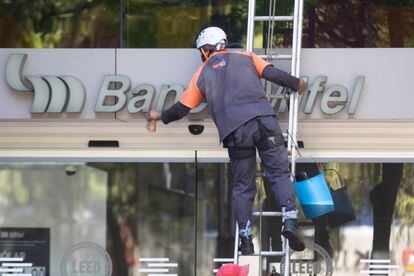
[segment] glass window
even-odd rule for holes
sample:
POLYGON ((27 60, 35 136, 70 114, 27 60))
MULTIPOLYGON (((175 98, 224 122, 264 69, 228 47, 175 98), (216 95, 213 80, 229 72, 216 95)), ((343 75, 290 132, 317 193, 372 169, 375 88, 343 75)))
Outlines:
POLYGON ((36 275, 36 271, 41 275, 62 275, 59 267, 66 253, 71 254, 70 249, 73 245, 88 241, 102 248, 106 248, 106 220, 108 188, 107 184, 108 174, 104 171, 82 164, 0 164, 0 221, 0 251, 3 257, 22 257, 21 262, 33 262, 33 267, 24 271, 36 275))
POLYGON ((182 275, 194 275, 195 263, 195 163, 9 163, 0 165, 0 247, 1 257, 15 258, 12 261, 32 263, 32 267, 24 268, 31 275, 60 275, 64 276, 77 275, 145 275, 149 271, 182 275), (106 274, 112 270, 114 274, 106 274))
POLYGON ((180 275, 193 275, 195 263, 194 255, 195 245, 195 212, 195 199, 194 195, 195 183, 195 168, 194 163, 168 163, 110 164, 94 163, 93 165, 108 173, 107 222, 107 233, 108 249, 115 267, 114 275, 147 275, 139 273, 156 269, 162 269, 158 272, 176 273, 180 275), (154 263, 160 265, 160 267, 153 267, 154 263))
POLYGON ((213 258, 232 258, 234 251, 234 243, 235 221, 231 190, 232 186, 232 179, 228 164, 220 163, 199 163, 197 166, 197 230, 197 275, 211 275, 214 269, 219 268, 221 263, 213 263, 213 258))
POLYGON ((119 1, 107 0, 100 1, 92 0, 85 1, 81 0, 72 1, 56 0, 49 1, 41 0, 34 1, 14 0, 6 0, 0 2, 0 47, 7 48, 95 48, 120 47, 120 10, 119 1))
MULTIPOLYGON (((339 48, 414 47, 414 1, 324 1, 320 0, 314 1, 304 0, 303 48, 339 48)), ((153 48, 189 48, 194 47, 194 42, 199 32, 205 27, 211 25, 223 28, 228 34, 229 42, 244 46, 246 41, 248 1, 240 0, 192 1, 161 1, 126 0, 123 38, 125 42, 124 47, 153 48)), ((291 46, 292 36, 292 22, 275 22, 274 35, 271 42, 274 48, 287 48, 291 46)), ((257 22, 255 26, 255 48, 265 48, 268 44, 268 22, 261 23, 257 22)), ((294 0, 276 1, 276 15, 293 15, 294 0)), ((268 15, 271 1, 256 1, 256 15, 268 15)))
MULTIPOLYGON (((414 2, 409 0, 405 1, 354 1, 350 0, 340 1, 309 0, 304 2, 303 43, 303 48, 365 48, 388 47, 414 47, 414 2)), ((275 24, 275 35, 273 39, 273 47, 288 47, 291 45, 292 29, 292 24, 287 22, 279 22, 275 24)), ((276 1, 276 15, 286 15, 293 14, 293 10, 286 7, 293 7, 293 0, 285 0, 283 1, 276 1)), ((268 25, 266 21, 265 28, 259 25, 256 31, 258 38, 255 45, 258 48, 265 47, 267 34, 266 31, 268 25)), ((258 7, 257 13, 261 15, 265 15, 269 14, 269 1, 264 1, 268 4, 258 7)))
MULTIPOLYGON (((217 26, 223 28, 228 35, 229 42, 239 46, 246 44, 248 1, 244 0, 189 0, 183 1, 139 0, 65 1, 61 0, 28 2, 21 0, 14 1, 6 0, 0 2, 0 47, 18 48, 22 47, 45 48, 63 47, 72 48, 95 48, 117 47, 140 48, 193 48, 199 31, 208 26, 217 26)), ((411 0, 397 1, 339 1, 305 0, 304 5, 303 48, 390 47, 414 47, 414 4, 411 0)), ((292 22, 276 22, 272 44, 274 48, 285 48, 291 46, 292 22)), ((266 48, 268 41, 268 22, 255 24, 255 48, 266 48)), ((293 15, 293 0, 276 1, 276 15, 293 15)), ((268 15, 270 0, 256 2, 256 15, 268 15)))
MULTIPOLYGON (((13 258, 15 262, 30 262, 34 266, 25 268, 25 273, 37 271, 37 275, 72 275, 84 272, 96 273, 91 275, 104 275, 105 271, 113 270, 113 275, 144 275, 154 272, 184 275, 209 275, 222 264, 213 258, 233 258, 235 222, 231 191, 232 185, 231 169, 227 163, 181 163, 4 163, 0 164, 0 246, 1 257, 13 258)), ((390 163, 328 163, 324 164, 298 163, 297 172, 306 172, 308 179, 324 170, 335 204, 335 213, 307 220, 301 210, 299 222, 307 247, 305 251, 292 253, 291 275, 309 274, 322 275, 331 268, 335 275, 360 275, 360 270, 368 270, 372 259, 381 260, 399 275, 414 271, 414 186, 414 164, 390 163), (340 202, 344 196, 349 203, 340 202)), ((282 226, 280 218, 255 218, 253 231, 256 250, 281 250, 280 231, 282 226)), ((258 177, 256 183, 258 190, 254 203, 254 211, 274 211, 280 209, 270 194, 268 185, 258 177)), ((277 257, 251 257, 240 261, 252 263, 251 272, 260 275, 259 263, 264 263, 262 275, 281 270, 281 259, 277 257)))
POLYGON ((190 48, 194 47, 197 36, 202 29, 208 26, 217 26, 223 28, 226 32, 230 42, 237 42, 241 43, 247 28, 247 5, 248 1, 240 0, 189 1, 167 1, 125 0, 125 14, 124 33, 125 47, 132 48, 190 48))
MULTIPOLYGON (((303 253, 297 252, 292 255, 291 269, 292 275, 324 275, 327 270, 332 270, 335 275, 361 275, 360 271, 372 269, 372 259, 388 261, 376 265, 390 265, 392 273, 408 273, 414 270, 414 217, 414 192, 413 188, 414 174, 414 164, 388 163, 329 163, 321 165, 298 163, 297 172, 305 171, 309 178, 326 169, 326 179, 332 191, 336 209, 335 213, 310 220, 306 219, 301 210, 299 222, 302 234, 307 244, 307 248, 303 253), (351 221, 350 214, 355 214, 355 219, 351 221), (342 202, 343 197, 347 199, 348 204, 342 202)), ((203 164, 198 164, 198 183, 200 187, 198 192, 197 241, 199 250, 197 258, 197 270, 206 273, 221 265, 212 262, 213 258, 233 258, 234 226, 233 208, 231 202, 231 180, 228 164, 203 164)), ((254 242, 257 250, 281 250, 280 233, 281 221, 273 218, 263 218, 261 224, 259 219, 254 220, 254 242), (259 230, 262 234, 260 242, 259 230)), ((277 204, 269 194, 267 185, 258 179, 256 183, 258 188, 258 194, 255 200, 254 210, 273 211, 280 209, 277 204)), ((270 275, 273 270, 279 274, 281 259, 274 257, 261 257, 264 264, 262 275, 270 275)), ((253 264, 261 262, 253 260, 253 264)))
POLYGON ((414 43, 414 1, 310 1, 305 9, 306 21, 305 43, 306 47, 353 47, 357 48, 372 47, 413 47, 414 43))

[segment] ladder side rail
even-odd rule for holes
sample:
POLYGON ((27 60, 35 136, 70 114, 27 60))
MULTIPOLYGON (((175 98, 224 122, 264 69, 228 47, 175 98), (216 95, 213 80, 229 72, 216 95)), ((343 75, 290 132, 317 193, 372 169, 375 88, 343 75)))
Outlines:
MULTIPOLYGON (((295 175, 296 171, 297 146, 297 133, 298 125, 299 103, 299 93, 293 93, 294 98, 293 105, 293 110, 294 116, 292 124, 293 147, 291 150, 294 157, 292 164, 292 175, 295 175)), ((303 5, 303 0, 299 0, 298 14, 297 37, 297 49, 295 71, 295 76, 299 78, 300 76, 301 49, 302 47, 302 39, 303 5)))
MULTIPOLYGON (((284 254, 284 276, 290 276, 290 252, 289 241, 286 237, 285 239, 282 235, 283 248, 284 254)), ((284 214, 285 212, 286 211, 286 207, 282 207, 282 213, 284 214)), ((284 223, 285 219, 285 218, 283 214, 282 219, 282 223, 284 223)), ((280 272, 282 272, 281 270, 280 272)))
POLYGON ((254 40, 254 25, 255 19, 254 21, 255 11, 255 0, 249 0, 248 9, 248 17, 246 45, 246 50, 252 52, 253 48, 254 40))
POLYGON ((298 45, 298 38, 297 33, 298 35, 298 31, 299 17, 298 19, 299 14, 298 10, 299 6, 299 1, 301 0, 295 0, 294 7, 294 16, 293 25, 292 44, 292 55, 291 70, 291 74, 297 77, 296 74, 297 59, 298 45))
POLYGON ((303 8, 304 2, 303 0, 299 0, 299 6, 298 10, 299 16, 298 21, 298 25, 297 38, 298 36, 297 45, 298 52, 297 54, 296 67, 296 71, 295 73, 297 77, 300 77, 300 69, 301 55, 302 43, 303 23, 303 8))
POLYGON ((234 255, 233 262, 234 264, 238 264, 238 253, 239 237, 239 229, 237 221, 236 222, 236 229, 235 238, 234 251, 234 255))
MULTIPOLYGON (((259 261, 261 264, 263 260, 262 257, 262 217, 260 214, 259 219, 259 252, 258 250, 259 256, 259 261)), ((259 209, 261 214, 263 210, 262 201, 262 194, 264 187, 264 183, 263 178, 261 172, 260 174, 260 188, 258 191, 258 195, 259 209)), ((259 276, 263 276, 262 275, 263 270, 261 266, 259 272, 259 276)))
MULTIPOLYGON (((294 118, 294 107, 293 109, 294 103, 294 93, 290 93, 289 108, 289 113, 288 132, 289 136, 288 143, 288 148, 290 152, 291 156, 291 164, 295 163, 295 158, 293 146, 294 142, 293 124, 294 118)), ((298 1, 300 0, 295 0, 294 5, 294 18, 293 22, 292 47, 291 72, 292 75, 295 75, 296 71, 297 38, 298 15, 297 11, 298 5, 298 1)), ((293 173, 292 171, 291 176, 292 181, 293 181, 294 171, 293 173)))
MULTIPOLYGON (((303 0, 295 0, 294 13, 293 34, 292 51, 292 55, 291 72, 295 77, 300 77, 300 62, 302 31, 303 0)), ((291 152, 291 176, 292 182, 295 175, 296 165, 296 160, 297 154, 296 150, 297 138, 298 102, 299 96, 296 92, 290 95, 289 123, 289 130, 288 148, 291 152)), ((284 276, 289 276, 290 272, 290 253, 288 240, 284 238, 285 249, 284 276)))
POLYGON ((284 276, 290 276, 290 254, 289 241, 286 239, 284 239, 285 256, 284 263, 284 276))
MULTIPOLYGON (((246 44, 246 50, 252 52, 253 48, 254 36, 254 25, 255 19, 254 21, 255 11, 255 0, 249 0, 248 7, 247 31, 246 44)), ((238 259, 239 259, 238 255, 239 237, 239 229, 237 221, 236 222, 236 227, 234 245, 234 255, 233 262, 234 264, 238 264, 238 259)))
MULTIPOLYGON (((248 5, 248 10, 247 27, 246 46, 246 50, 250 52, 253 52, 254 39, 254 34, 255 12, 255 7, 256 5, 255 0, 249 0, 248 5)), ((236 222, 236 229, 234 247, 234 256, 233 260, 234 264, 238 264, 239 258, 238 250, 239 244, 239 229, 237 221, 236 222)))
MULTIPOLYGON (((296 76, 296 70, 297 62, 296 64, 297 57, 297 53, 298 39, 297 35, 298 31, 298 19, 299 14, 298 12, 299 4, 299 0, 295 0, 294 5, 294 15, 292 40, 292 49, 291 72, 292 75, 296 76)), ((293 164, 295 161, 295 157, 296 151, 295 153, 294 145, 295 133, 293 133, 293 123, 295 119, 294 108, 294 94, 296 93, 291 93, 290 97, 289 106, 289 124, 288 129, 289 135, 288 144, 288 148, 291 154, 291 163, 293 164)), ((292 170, 291 179, 293 180, 294 173, 292 170)))
MULTIPOLYGON (((303 19, 303 0, 299 0, 299 11, 298 9, 299 16, 298 21, 297 42, 297 48, 298 50, 296 58, 295 76, 300 78, 300 65, 301 59, 302 39, 302 33, 303 27, 302 29, 303 19)), ((296 97, 295 106, 294 105, 295 110, 295 114, 296 114, 294 122, 293 130, 295 134, 294 138, 297 139, 297 130, 299 101, 299 97, 298 93, 295 93, 296 97)), ((295 140, 295 145, 297 141, 298 140, 295 140)))

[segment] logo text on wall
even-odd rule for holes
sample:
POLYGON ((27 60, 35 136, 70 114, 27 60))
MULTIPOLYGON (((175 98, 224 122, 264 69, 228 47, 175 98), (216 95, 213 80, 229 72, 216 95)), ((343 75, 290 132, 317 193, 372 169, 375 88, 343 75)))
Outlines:
MULTIPOLYGON (((28 92, 33 91, 34 97, 30 113, 77 113, 82 112, 86 97, 85 87, 79 79, 73 76, 55 76, 45 75, 41 76, 23 75, 23 67, 27 58, 27 54, 11 54, 6 65, 6 81, 9 86, 16 91, 28 92)), ((185 89, 182 84, 162 85, 158 94, 154 85, 150 84, 140 84, 131 89, 131 81, 128 76, 120 75, 105 75, 95 106, 94 111, 110 113, 122 111, 126 105, 128 112, 132 114, 143 112, 147 112, 152 108, 163 110, 169 95, 174 94, 174 102, 178 101, 185 89)), ((325 86, 329 77, 322 75, 315 78, 312 82, 308 81, 308 93, 306 97, 301 95, 299 103, 305 114, 311 114, 317 101, 318 95, 322 94, 320 98, 320 108, 323 113, 329 115, 337 114, 347 108, 346 113, 355 114, 365 81, 365 76, 358 76, 354 86, 352 96, 349 96, 348 89, 342 85, 325 86)), ((282 99, 272 99, 271 104, 277 112, 287 112, 287 101, 282 99)), ((190 113, 199 113, 205 109, 207 103, 202 103, 190 113)), ((275 94, 281 94, 285 91, 282 86, 271 92, 275 94)))

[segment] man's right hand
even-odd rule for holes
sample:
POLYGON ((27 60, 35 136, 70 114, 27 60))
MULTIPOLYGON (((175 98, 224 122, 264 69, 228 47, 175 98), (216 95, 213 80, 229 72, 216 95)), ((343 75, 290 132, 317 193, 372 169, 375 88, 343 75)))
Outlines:
POLYGON ((306 82, 302 79, 300 79, 299 88, 297 92, 301 94, 301 93, 305 92, 305 91, 307 87, 307 86, 306 82))
POLYGON ((146 115, 147 122, 146 127, 149 132, 155 132, 156 130, 156 121, 160 120, 161 118, 161 112, 160 112, 156 110, 150 110, 146 115))
POLYGON ((153 120, 157 121, 161 119, 161 112, 156 110, 150 110, 146 115, 147 120, 153 120))

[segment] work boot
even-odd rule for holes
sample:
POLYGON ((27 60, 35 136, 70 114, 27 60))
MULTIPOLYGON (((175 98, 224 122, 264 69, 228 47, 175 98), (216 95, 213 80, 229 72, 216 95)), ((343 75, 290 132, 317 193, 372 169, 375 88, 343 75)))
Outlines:
POLYGON ((251 235, 247 236, 240 236, 240 242, 239 251, 241 251, 242 255, 250 255, 254 253, 254 245, 252 241, 253 236, 251 235))
POLYGON ((300 237, 297 224, 297 219, 286 219, 284 222, 284 226, 282 231, 282 235, 289 241, 289 246, 292 250, 297 251, 303 251, 305 248, 305 244, 301 237, 300 237))

